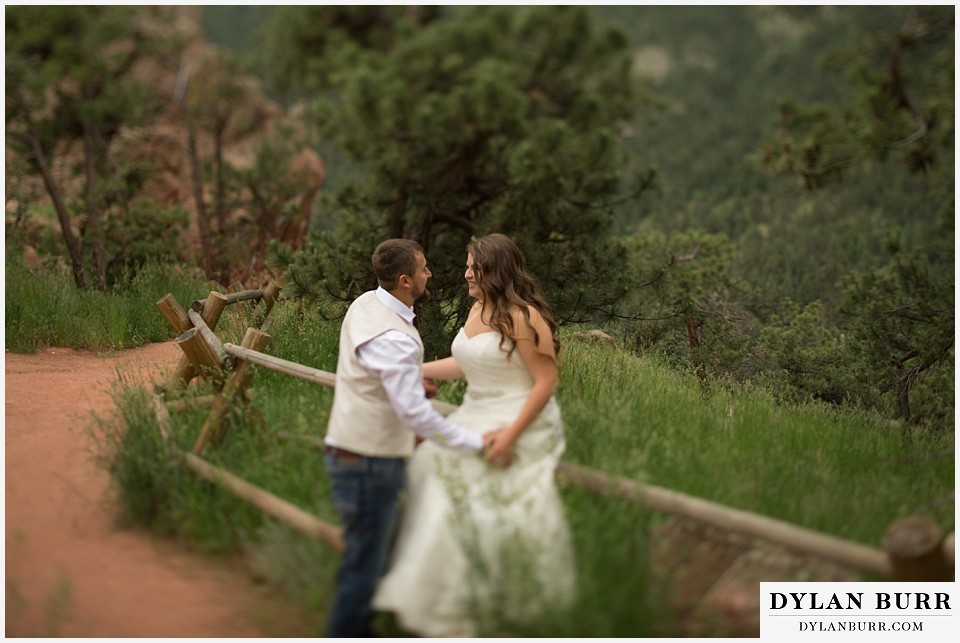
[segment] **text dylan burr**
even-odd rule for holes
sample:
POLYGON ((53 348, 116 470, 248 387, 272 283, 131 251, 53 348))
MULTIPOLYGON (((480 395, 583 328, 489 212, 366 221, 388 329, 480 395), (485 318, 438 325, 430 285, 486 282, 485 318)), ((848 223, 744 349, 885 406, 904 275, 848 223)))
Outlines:
MULTIPOLYGON (((787 593, 771 592, 771 609, 776 610, 788 608, 802 610, 856 610, 864 608, 864 592, 833 593, 828 595, 821 595, 816 592, 793 592, 787 593)), ((872 601, 867 603, 867 607, 882 610, 890 609, 901 610, 950 610, 949 594, 938 592, 933 593, 921 592, 875 592, 872 597, 872 601)))

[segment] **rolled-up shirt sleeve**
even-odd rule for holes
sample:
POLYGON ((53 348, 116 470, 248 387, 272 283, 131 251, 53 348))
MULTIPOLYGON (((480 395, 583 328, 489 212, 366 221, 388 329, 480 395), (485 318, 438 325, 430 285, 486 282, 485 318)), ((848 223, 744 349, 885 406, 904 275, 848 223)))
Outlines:
POLYGON ((483 439, 481 435, 449 421, 433 407, 427 398, 423 386, 420 358, 421 348, 414 339, 405 333, 395 330, 388 330, 358 347, 356 351, 358 361, 362 367, 380 378, 390 404, 405 426, 424 439, 429 439, 448 447, 464 451, 479 452, 483 447, 483 439))

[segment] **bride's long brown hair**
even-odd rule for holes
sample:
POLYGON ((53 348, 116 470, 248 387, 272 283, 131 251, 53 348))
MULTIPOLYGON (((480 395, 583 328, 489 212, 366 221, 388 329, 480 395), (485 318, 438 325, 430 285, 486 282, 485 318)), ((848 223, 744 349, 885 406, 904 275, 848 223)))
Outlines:
MULTIPOLYGON (((557 334, 558 326, 546 302, 539 291, 539 287, 534 277, 527 272, 525 259, 516 243, 503 234, 495 233, 478 238, 473 237, 467 247, 467 252, 473 255, 475 282, 483 294, 483 308, 490 314, 489 325, 501 334, 500 347, 503 348, 504 338, 508 337, 515 342, 517 337, 511 312, 515 308, 519 309, 525 319, 530 322, 529 306, 533 306, 545 320, 550 330, 555 356, 559 356, 560 344, 557 334)), ((535 344, 539 346, 539 334, 532 325, 535 344)), ((510 356, 516 346, 511 346, 507 352, 510 356)))

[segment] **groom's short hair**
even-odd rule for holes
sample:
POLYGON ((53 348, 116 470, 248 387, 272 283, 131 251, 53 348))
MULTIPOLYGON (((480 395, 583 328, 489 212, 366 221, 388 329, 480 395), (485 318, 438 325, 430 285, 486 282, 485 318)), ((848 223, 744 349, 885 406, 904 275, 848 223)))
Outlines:
POLYGON ((395 290, 400 275, 412 276, 417 267, 417 254, 424 254, 423 248, 418 242, 408 239, 390 239, 379 244, 373 253, 372 260, 374 272, 380 286, 389 291, 395 290))

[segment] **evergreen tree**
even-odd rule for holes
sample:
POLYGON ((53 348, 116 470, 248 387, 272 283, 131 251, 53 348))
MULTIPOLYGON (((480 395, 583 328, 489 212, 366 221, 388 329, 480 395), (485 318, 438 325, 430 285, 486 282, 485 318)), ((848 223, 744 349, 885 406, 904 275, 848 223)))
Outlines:
POLYGON ((55 208, 70 260, 76 285, 83 289, 92 284, 86 272, 89 265, 94 287, 106 287, 106 268, 104 212, 113 204, 111 199, 124 192, 109 184, 121 169, 110 166, 107 149, 123 125, 135 122, 142 112, 144 88, 129 80, 127 74, 138 54, 137 46, 116 46, 121 37, 139 37, 131 22, 135 9, 128 7, 65 6, 61 7, 15 6, 6 9, 6 122, 8 139, 30 170, 40 174, 55 208), (55 164, 71 146, 79 142, 82 149, 82 164, 64 169, 79 178, 83 191, 71 190, 55 164), (72 218, 83 213, 80 239, 74 232, 72 218))
MULTIPOLYGON (((764 154, 771 167, 800 175, 809 189, 816 190, 828 182, 844 180, 852 168, 896 157, 925 192, 937 220, 926 223, 936 233, 911 247, 900 230, 889 230, 891 240, 881 266, 848 275, 840 284, 845 327, 852 332, 873 385, 894 396, 897 416, 913 424, 930 417, 953 417, 952 387, 940 391, 939 400, 921 410, 910 404, 910 393, 924 378, 950 366, 954 350, 954 119, 954 10, 947 7, 905 7, 905 20, 896 31, 878 30, 858 34, 853 48, 832 53, 827 59, 835 68, 847 71, 852 87, 849 100, 838 106, 785 104, 781 111, 781 130, 764 154)), ((902 221, 918 213, 900 213, 902 221)))
POLYGON ((765 160, 775 169, 800 174, 808 188, 815 188, 829 181, 843 178, 848 169, 865 161, 880 161, 895 154, 909 171, 931 173, 953 166, 954 116, 954 34, 953 9, 946 7, 907 7, 903 24, 897 30, 885 29, 856 34, 849 47, 836 48, 824 58, 828 69, 845 72, 851 81, 850 98, 839 107, 823 104, 804 105, 785 100, 781 107, 781 130, 765 152, 765 160))
POLYGON ((949 221, 943 220, 944 239, 950 240, 927 247, 923 253, 905 251, 893 242, 890 263, 871 271, 848 276, 842 283, 846 324, 858 340, 857 345, 868 365, 873 382, 884 392, 895 397, 896 415, 910 425, 932 420, 944 421, 952 427, 953 411, 953 388, 938 384, 939 392, 925 405, 911 405, 911 393, 927 376, 938 380, 945 371, 951 383, 954 353, 955 323, 953 221, 951 216, 949 221))
POLYGON ((629 47, 619 31, 597 29, 588 10, 580 7, 482 8, 461 9, 422 27, 397 26, 394 46, 373 48, 343 38, 335 51, 325 50, 336 99, 323 103, 318 120, 326 133, 366 169, 363 178, 346 186, 332 201, 340 222, 335 232, 324 234, 295 260, 289 273, 293 292, 346 303, 372 284, 368 259, 377 242, 390 237, 413 237, 425 247, 434 275, 430 288, 439 305, 428 306, 421 330, 432 345, 447 347, 450 330, 465 319, 466 306, 462 275, 466 244, 471 236, 503 231, 520 245, 561 321, 586 321, 612 312, 628 290, 624 247, 611 236, 612 209, 618 200, 635 197, 651 182, 652 174, 636 172, 630 185, 623 179, 629 165, 619 128, 636 113, 638 95, 630 71, 629 47))

